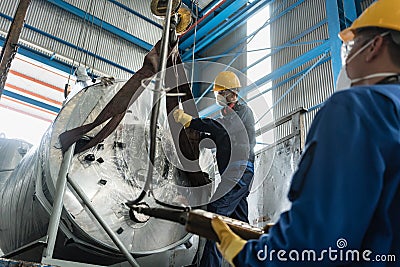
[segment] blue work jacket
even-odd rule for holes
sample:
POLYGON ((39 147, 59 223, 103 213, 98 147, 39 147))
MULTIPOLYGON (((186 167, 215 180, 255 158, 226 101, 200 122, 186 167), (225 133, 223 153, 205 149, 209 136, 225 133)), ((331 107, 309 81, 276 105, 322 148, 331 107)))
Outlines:
POLYGON ((308 134, 304 153, 293 177, 288 197, 292 203, 291 209, 281 214, 280 218, 267 235, 262 236, 257 240, 248 241, 243 249, 234 259, 237 266, 400 266, 400 89, 400 85, 387 85, 358 86, 351 89, 335 93, 325 104, 315 117, 308 134))
POLYGON ((218 168, 220 174, 224 173, 229 164, 243 163, 246 166, 248 162, 253 163, 254 161, 254 147, 256 142, 255 135, 255 124, 252 110, 244 103, 237 102, 232 108, 226 107, 221 111, 222 115, 221 117, 216 119, 206 118, 196 118, 192 120, 189 126, 191 128, 207 134, 201 136, 203 139, 208 137, 216 148, 216 157, 218 168))

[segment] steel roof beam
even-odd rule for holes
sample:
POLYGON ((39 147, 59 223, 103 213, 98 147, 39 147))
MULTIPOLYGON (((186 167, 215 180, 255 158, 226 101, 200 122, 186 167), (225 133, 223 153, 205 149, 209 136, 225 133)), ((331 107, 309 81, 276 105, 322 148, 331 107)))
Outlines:
MULTIPOLYGON (((222 25, 213 31, 214 33, 209 35, 211 36, 205 40, 201 40, 196 46, 194 53, 197 53, 204 49, 208 48, 210 44, 217 42, 228 34, 234 31, 238 27, 246 23, 247 19, 255 14, 271 2, 271 0, 267 1, 263 1, 257 0, 250 5, 246 7, 247 8, 232 20, 227 23, 222 25)), ((299 0, 288 8, 283 12, 279 14, 279 18, 280 17, 291 11, 306 0, 299 0)), ((193 51, 188 51, 182 56, 182 60, 187 60, 192 52, 193 51)), ((278 19, 278 16, 274 19, 278 19)))
MULTIPOLYGON (((235 1, 225 8, 205 25, 199 29, 197 29, 196 38, 200 39, 207 35, 216 25, 218 25, 224 21, 247 3, 247 0, 237 0, 235 1)), ((194 40, 194 35, 191 35, 184 41, 179 46, 181 50, 184 50, 188 48, 194 43, 195 39, 194 40)))
MULTIPOLYGON (((18 54, 20 54, 32 59, 36 60, 42 63, 50 66, 70 74, 71 66, 68 64, 60 61, 56 59, 50 59, 49 56, 29 48, 23 45, 19 45, 18 54)), ((4 38, 0 37, 0 46, 4 46, 4 38)))
POLYGON ((34 99, 15 93, 5 89, 3 92, 4 95, 12 98, 41 108, 45 110, 51 111, 57 113, 60 111, 60 108, 50 105, 34 99))
POLYGON ((139 38, 128 33, 90 14, 87 14, 82 10, 64 1, 60 0, 46 0, 49 2, 57 6, 62 9, 71 13, 95 25, 100 27, 106 31, 116 35, 121 38, 126 40, 148 51, 150 51, 153 46, 139 38))
POLYGON ((313 70, 318 66, 319 66, 322 61, 327 57, 328 51, 326 51, 317 61, 302 74, 301 77, 294 82, 272 105, 266 112, 257 119, 256 124, 260 122, 265 116, 283 100, 288 94, 292 92, 297 85, 313 70))
MULTIPOLYGON (((262 91, 256 95, 246 100, 249 102, 261 96, 270 91, 273 91, 279 87, 280 87, 292 80, 306 73, 311 67, 304 69, 295 74, 288 78, 282 81, 267 89, 262 91)), ((329 61, 332 58, 329 56, 327 56, 316 65, 315 67, 317 67, 329 61)))
MULTIPOLYGON (((326 23, 327 20, 323 20, 318 23, 314 25, 297 36, 293 38, 284 44, 282 46, 278 47, 255 62, 249 66, 245 67, 239 71, 244 72, 253 67, 259 63, 277 53, 282 50, 282 49, 291 45, 297 45, 292 43, 295 42, 304 36, 321 26, 326 23)), ((197 103, 208 93, 211 88, 211 86, 210 86, 202 93, 198 99, 196 99, 196 103, 197 103)), ((236 52, 238 53, 234 53, 234 59, 227 65, 229 65, 235 61, 236 59, 242 52, 236 52)), ((243 38, 239 41, 240 43, 245 41, 253 35, 255 35, 258 30, 252 34, 244 38, 243 38)), ((270 20, 270 23, 274 21, 280 17, 284 15, 281 13, 277 15, 277 16, 270 20)), ((318 42, 323 42, 326 40, 320 40, 318 42)), ((260 27, 260 29, 266 26, 264 25, 260 27)), ((234 48, 229 49, 225 51, 229 51, 233 49, 234 48)), ((236 44, 232 47, 236 47, 237 45, 236 44)), ((211 61, 215 61, 217 59, 215 59, 211 61)), ((286 15, 286 11, 282 13, 285 13, 286 15)))
MULTIPOLYGON (((282 45, 278 47, 275 47, 275 49, 269 53, 259 59, 255 62, 248 66, 242 69, 241 68, 241 72, 244 72, 258 64, 266 59, 279 52, 283 49, 290 46, 295 46, 296 44, 294 43, 309 33, 320 27, 325 24, 328 21, 324 19, 325 20, 323 20, 304 31, 300 34, 290 40, 282 45)), ((321 42, 321 43, 325 41, 326 40, 316 40, 312 42, 307 43, 309 44, 312 43, 321 42)))
MULTIPOLYGON (((240 45, 257 34, 259 30, 260 30, 271 24, 273 22, 285 14, 287 13, 285 12, 286 13, 281 13, 276 16, 272 18, 271 17, 269 22, 263 25, 258 29, 252 33, 250 35, 246 36, 237 42, 230 48, 218 55, 213 57, 210 61, 216 61, 220 58, 225 56, 240 45)), ((327 21, 328 20, 324 19, 308 29, 303 32, 294 38, 279 47, 287 46, 291 45, 294 42, 298 40, 309 33, 326 23, 327 21)), ((265 56, 256 62, 246 68, 241 70, 242 72, 252 67, 263 60, 274 54, 272 51, 271 53, 265 56)), ((231 53, 234 55, 237 53, 231 53)), ((279 52, 280 50, 282 48, 279 48, 279 52)))
MULTIPOLYGON (((287 64, 279 68, 273 72, 261 78, 254 83, 257 87, 261 86, 272 80, 274 80, 282 76, 299 67, 305 63, 309 61, 330 50, 330 43, 327 41, 322 44, 312 49, 300 56, 290 62, 290 64, 287 64)), ((243 90, 243 94, 247 94, 256 88, 247 87, 243 90)))
MULTIPOLYGON (((38 33, 43 35, 51 39, 59 42, 72 48, 80 51, 94 57, 122 70, 132 74, 136 73, 134 71, 129 69, 114 62, 98 55, 84 49, 55 36, 54 36, 39 29, 28 24, 24 24, 24 27, 38 33)), ((0 13, 0 17, 2 17, 9 20, 12 20, 12 18, 2 13, 0 13)), ((54 57, 53 55, 53 58, 49 58, 51 62, 52 61, 54 57)), ((40 62, 47 64, 46 62, 42 62, 41 58, 40 62)), ((69 73, 71 71, 69 70, 65 72, 69 73)), ((62 69, 59 70, 65 71, 63 67, 62 69)), ((0 44, 2 39, 0 36, 0 44)), ((32 51, 36 52, 37 51, 31 50, 32 51)), ((65 64, 69 66, 71 65, 67 64, 65 64)))
POLYGON ((145 16, 134 10, 120 3, 115 0, 107 0, 117 6, 122 8, 131 13, 146 21, 161 29, 163 28, 162 25, 161 25, 145 16))
MULTIPOLYGON (((357 18, 357 6, 360 3, 356 4, 355 0, 346 0, 348 1, 343 1, 343 6, 345 18, 352 22, 357 18)), ((327 10, 334 12, 337 12, 334 10, 338 10, 338 5, 334 3, 336 1, 332 1, 332 3, 326 3, 327 10)), ((349 26, 351 25, 347 25, 345 26, 349 26)), ((327 14, 328 16, 330 15, 328 14, 327 14)))

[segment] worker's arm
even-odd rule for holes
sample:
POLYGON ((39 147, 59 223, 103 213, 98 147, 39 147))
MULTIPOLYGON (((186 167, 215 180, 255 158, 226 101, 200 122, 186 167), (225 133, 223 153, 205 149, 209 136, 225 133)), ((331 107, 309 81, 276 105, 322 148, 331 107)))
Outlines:
POLYGON ((184 127, 189 127, 198 131, 208 133, 212 135, 223 134, 225 134, 226 131, 222 124, 221 124, 215 120, 208 118, 194 118, 180 109, 176 109, 173 113, 174 118, 177 123, 181 123, 184 127))
MULTIPOLYGON (((342 238, 346 240, 349 248, 359 249, 361 245, 379 199, 383 181, 384 165, 377 142, 371 128, 378 126, 371 126, 363 114, 364 110, 350 108, 357 101, 353 95, 343 92, 333 96, 326 104, 317 115, 310 129, 304 154, 294 175, 289 194, 289 199, 293 202, 290 210, 282 214, 279 220, 268 235, 263 235, 260 239, 248 241, 244 247, 234 259, 235 266, 293 266, 293 261, 290 261, 289 252, 294 249, 300 250, 300 257, 303 250, 316 250, 317 258, 321 257, 322 250, 337 249, 337 241, 342 238), (286 250, 285 254, 278 257, 278 250, 286 250), (352 96, 354 101, 348 101, 352 96)), ((321 261, 310 261, 296 262, 296 266, 329 266, 338 265, 334 261, 330 261, 326 253, 321 261)))
POLYGON ((227 134, 225 129, 222 124, 221 124, 216 120, 209 118, 196 118, 191 121, 189 127, 198 131, 208 133, 212 136, 222 135, 227 134))

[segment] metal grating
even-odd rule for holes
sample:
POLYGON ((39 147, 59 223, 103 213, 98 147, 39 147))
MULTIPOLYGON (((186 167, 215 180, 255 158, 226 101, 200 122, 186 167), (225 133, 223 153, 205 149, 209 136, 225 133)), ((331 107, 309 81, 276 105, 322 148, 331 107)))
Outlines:
MULTIPOLYGON (((326 23, 303 36, 300 36, 306 31, 326 18, 326 13, 320 11, 325 9, 325 1, 315 0, 306 0, 273 23, 271 26, 271 39, 272 47, 278 47, 295 38, 295 41, 288 47, 281 50, 272 56, 272 68, 277 69, 287 64, 321 44, 318 40, 325 40, 329 38, 328 31, 326 23)), ((319 60, 321 56, 307 62, 300 67, 274 81, 273 84, 277 84, 288 79, 289 81, 276 89, 273 93, 273 102, 278 101, 288 90, 292 90, 274 107, 274 115, 275 119, 282 117, 296 109, 302 107, 307 109, 325 101, 333 92, 333 80, 330 60, 316 67, 306 75, 301 74, 319 60)), ((285 1, 275 1, 272 5, 272 13, 274 9, 286 9, 297 3, 295 0, 285 1)), ((281 138, 287 135, 291 132, 291 128, 283 126, 277 132, 277 139, 281 138)), ((305 126, 307 130, 313 118, 314 112, 312 112, 305 117, 305 126)), ((329 55, 324 56, 329 60, 329 55)))

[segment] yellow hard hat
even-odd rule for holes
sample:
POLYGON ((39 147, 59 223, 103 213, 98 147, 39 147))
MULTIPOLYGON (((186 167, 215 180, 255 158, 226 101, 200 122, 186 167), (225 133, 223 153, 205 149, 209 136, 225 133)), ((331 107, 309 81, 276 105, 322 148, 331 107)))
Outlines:
POLYGON ((365 9, 364 11, 353 23, 350 27, 344 30, 339 33, 340 38, 345 42, 350 41, 354 39, 354 31, 361 28, 368 27, 377 27, 400 31, 400 0, 378 0, 365 9))
POLYGON ((216 92, 225 90, 230 89, 237 89, 242 86, 241 85, 239 79, 235 73, 231 71, 223 71, 225 72, 220 72, 217 76, 214 81, 214 84, 213 91, 217 91, 216 92))

